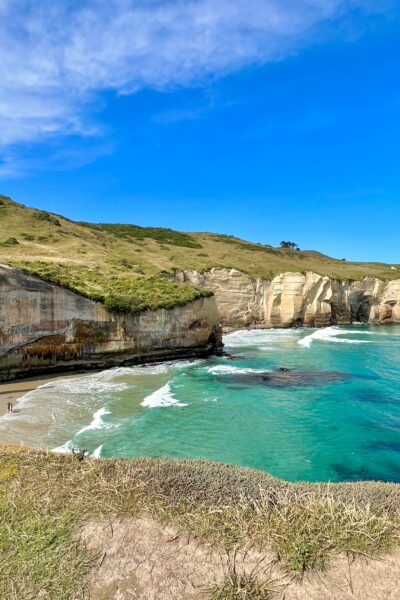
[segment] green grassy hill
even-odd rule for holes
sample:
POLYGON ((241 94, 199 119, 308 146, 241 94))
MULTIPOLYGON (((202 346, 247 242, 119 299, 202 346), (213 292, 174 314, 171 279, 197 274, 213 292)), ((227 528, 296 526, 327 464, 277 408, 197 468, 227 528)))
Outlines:
POLYGON ((269 278, 286 271, 297 272, 309 271, 339 279, 361 279, 365 277, 377 277, 383 279, 394 279, 400 277, 400 265, 394 265, 398 271, 383 263, 359 263, 337 260, 314 251, 296 251, 248 242, 232 236, 209 233, 184 233, 168 229, 122 224, 96 224, 75 222, 66 218, 22 205, 0 195, 0 263, 21 267, 50 281, 61 284, 87 296, 104 302, 111 308, 136 312, 147 308, 168 307, 187 302, 208 293, 186 285, 177 284, 158 277, 159 273, 191 268, 204 271, 216 266, 233 267, 249 274, 269 278))

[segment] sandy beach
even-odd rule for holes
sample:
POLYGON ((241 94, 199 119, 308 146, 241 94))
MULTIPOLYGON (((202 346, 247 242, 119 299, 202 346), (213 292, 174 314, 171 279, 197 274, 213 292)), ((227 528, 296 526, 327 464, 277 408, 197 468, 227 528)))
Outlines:
POLYGON ((7 408, 8 402, 12 403, 14 407, 19 399, 27 393, 34 390, 39 387, 52 381, 59 379, 70 379, 82 376, 82 373, 67 374, 63 373, 53 374, 39 376, 16 381, 0 383, 0 416, 1 416, 7 413, 7 408))

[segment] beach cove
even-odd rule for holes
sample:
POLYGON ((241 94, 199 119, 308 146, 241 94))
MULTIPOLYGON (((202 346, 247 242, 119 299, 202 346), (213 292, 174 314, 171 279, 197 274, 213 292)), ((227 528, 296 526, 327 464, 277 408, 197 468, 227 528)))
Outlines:
POLYGON ((365 479, 399 481, 400 465, 400 448, 398 442, 400 419, 399 375, 397 367, 400 326, 371 327, 238 331, 225 336, 227 356, 200 360, 167 362, 148 366, 127 367, 77 376, 8 384, 7 394, 2 389, 5 406, 8 394, 24 393, 23 386, 40 386, 26 393, 14 406, 16 413, 1 418, 0 432, 4 441, 68 451, 73 445, 86 448, 91 455, 104 457, 143 456, 182 458, 202 458, 258 468, 288 480, 329 481, 351 481, 365 479))

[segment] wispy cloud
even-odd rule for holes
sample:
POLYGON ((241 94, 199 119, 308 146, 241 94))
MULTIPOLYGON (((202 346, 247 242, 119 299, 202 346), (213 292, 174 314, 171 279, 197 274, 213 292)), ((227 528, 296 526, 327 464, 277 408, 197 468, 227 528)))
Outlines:
POLYGON ((247 65, 279 60, 310 42, 320 26, 345 18, 355 10, 363 11, 368 14, 384 10, 389 4, 367 0, 110 0, 75 0, 56 2, 52 0, 0 0, 0 151, 10 154, 7 149, 17 144, 36 142, 58 135, 92 136, 98 132, 90 120, 90 109, 100 92, 113 90, 120 94, 132 94, 143 88, 167 90, 196 83, 228 73, 247 65))

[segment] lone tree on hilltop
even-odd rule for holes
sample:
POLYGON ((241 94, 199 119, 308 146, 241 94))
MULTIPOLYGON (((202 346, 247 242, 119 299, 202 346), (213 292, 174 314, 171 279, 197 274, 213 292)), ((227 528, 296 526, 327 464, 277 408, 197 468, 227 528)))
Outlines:
POLYGON ((299 251, 300 249, 297 244, 297 243, 289 241, 281 241, 280 243, 280 247, 283 248, 295 250, 297 250, 299 251))

